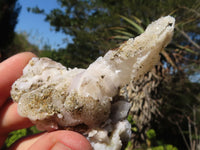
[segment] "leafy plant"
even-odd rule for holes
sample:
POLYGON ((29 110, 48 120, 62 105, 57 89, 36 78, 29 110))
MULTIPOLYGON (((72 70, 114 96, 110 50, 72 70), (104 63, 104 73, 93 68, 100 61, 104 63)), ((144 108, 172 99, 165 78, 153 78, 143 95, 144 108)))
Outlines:
POLYGON ((14 132, 9 133, 8 137, 5 142, 6 147, 9 147, 15 142, 19 139, 27 135, 27 130, 25 129, 19 129, 21 130, 12 131, 14 132))
POLYGON ((154 129, 149 129, 146 134, 148 139, 150 140, 154 140, 156 137, 156 133, 154 129))
POLYGON ((122 17, 120 18, 124 20, 127 25, 128 26, 122 27, 115 27, 109 28, 114 31, 117 35, 110 37, 114 39, 125 40, 129 40, 127 39, 132 38, 144 32, 144 29, 141 23, 143 23, 141 22, 143 21, 138 18, 134 16, 131 17, 134 19, 131 19, 121 15, 118 16, 122 17))
POLYGON ((179 150, 177 148, 172 145, 166 145, 162 146, 158 146, 151 148, 146 149, 148 150, 179 150))
POLYGON ((23 137, 30 135, 36 134, 42 132, 38 130, 37 129, 35 126, 32 126, 32 127, 24 129, 20 129, 15 131, 10 132, 5 142, 4 147, 8 148, 14 143, 18 140, 22 138, 23 137))

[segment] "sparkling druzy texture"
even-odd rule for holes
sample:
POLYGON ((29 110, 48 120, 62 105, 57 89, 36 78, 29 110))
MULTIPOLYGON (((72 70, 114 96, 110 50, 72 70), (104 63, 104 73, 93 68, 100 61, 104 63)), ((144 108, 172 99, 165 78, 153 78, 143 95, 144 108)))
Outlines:
MULTIPOLYGON (((162 17, 148 26, 144 33, 134 39, 130 39, 115 50, 109 50, 104 57, 100 57, 86 69, 80 69, 76 68, 72 69, 67 69, 59 63, 53 61, 47 58, 33 58, 24 69, 22 77, 17 80, 12 86, 11 95, 14 101, 18 103, 18 111, 21 116, 27 117, 36 124, 39 129, 48 130, 57 129, 60 127, 76 126, 82 124, 88 126, 91 130, 88 134, 88 138, 91 142, 94 148, 98 149, 105 148, 114 141, 120 143, 120 138, 119 134, 126 133, 127 137, 130 137, 130 130, 131 126, 126 121, 122 121, 126 118, 130 105, 128 102, 121 100, 113 100, 113 98, 118 92, 119 88, 127 84, 131 79, 136 80, 145 73, 149 71, 160 59, 159 54, 162 49, 170 42, 173 34, 175 19, 169 15, 165 17, 162 17), (107 133, 111 133, 116 136, 109 137, 107 133), (102 126, 102 130, 98 128, 102 126)), ((113 149, 119 149, 120 145, 113 149)))

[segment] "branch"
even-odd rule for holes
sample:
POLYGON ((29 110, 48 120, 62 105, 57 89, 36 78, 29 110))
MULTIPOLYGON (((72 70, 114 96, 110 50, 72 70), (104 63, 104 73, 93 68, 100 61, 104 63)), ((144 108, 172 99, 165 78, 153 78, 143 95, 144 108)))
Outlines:
POLYGON ((176 124, 182 136, 188 150, 190 150, 190 148, 188 144, 184 134, 181 128, 178 123, 177 121, 176 124))
POLYGON ((191 126, 190 119, 191 118, 187 117, 188 123, 189 137, 191 150, 193 150, 193 148, 192 135, 191 126))
POLYGON ((200 46, 194 41, 182 30, 181 31, 178 27, 174 27, 178 30, 176 31, 179 31, 190 43, 198 49, 200 49, 200 46))
POLYGON ((161 53, 170 64, 173 68, 177 69, 177 67, 173 61, 170 57, 168 53, 164 50, 162 50, 161 53))
POLYGON ((184 6, 179 7, 187 10, 193 13, 198 17, 200 17, 200 13, 194 9, 189 8, 184 6))
MULTIPOLYGON (((198 130, 196 116, 196 110, 197 110, 195 105, 193 105, 193 116, 194 126, 195 136, 195 140, 198 142, 196 144, 198 145, 199 144, 198 139, 198 130)), ((195 148, 196 148, 196 147, 195 146, 195 148)))

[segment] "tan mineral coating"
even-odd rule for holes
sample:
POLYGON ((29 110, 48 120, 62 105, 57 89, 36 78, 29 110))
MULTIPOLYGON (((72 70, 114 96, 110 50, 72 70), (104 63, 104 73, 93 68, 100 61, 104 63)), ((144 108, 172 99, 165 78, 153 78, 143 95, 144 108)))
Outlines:
MULTIPOLYGON (((148 26, 144 33, 134 39, 130 39, 115 50, 109 50, 104 57, 100 57, 86 69, 80 69, 76 68, 72 69, 67 69, 59 63, 53 61, 47 58, 33 58, 24 69, 22 77, 17 80, 12 86, 11 95, 13 100, 18 103, 18 111, 21 116, 27 117, 35 123, 39 129, 46 130, 58 129, 61 127, 76 126, 81 124, 85 124, 91 129, 99 128, 108 123, 110 119, 111 124, 115 124, 109 132, 116 133, 116 137, 110 137, 110 143, 114 141, 120 143, 120 136, 118 135, 126 131, 129 136, 131 126, 129 126, 127 122, 122 122, 120 126, 120 121, 125 119, 126 115, 121 116, 121 112, 125 112, 127 114, 130 107, 128 103, 124 101, 119 102, 118 104, 123 106, 119 109, 116 105, 118 101, 114 102, 111 100, 118 92, 119 88, 127 84, 131 79, 136 80, 138 79, 152 68, 160 60, 159 53, 170 42, 173 34, 175 19, 169 15, 165 17, 162 17, 148 26), (115 105, 116 110, 115 110, 118 115, 111 118, 111 108, 115 105), (122 128, 123 124, 127 125, 127 130, 122 128)), ((104 138, 108 138, 108 131, 104 128, 101 129, 90 131, 88 138, 95 149, 107 149, 107 144, 109 148, 109 143, 103 143, 94 137, 102 137, 107 134, 104 138)), ((121 148, 119 143, 118 146, 114 145, 110 148, 117 149, 121 148)))

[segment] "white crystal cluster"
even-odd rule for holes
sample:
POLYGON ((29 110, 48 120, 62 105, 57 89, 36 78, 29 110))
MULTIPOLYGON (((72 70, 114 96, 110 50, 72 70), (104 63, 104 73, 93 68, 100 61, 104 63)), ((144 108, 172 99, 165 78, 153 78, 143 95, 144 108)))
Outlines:
POLYGON ((159 53, 170 41, 173 34, 175 19, 169 15, 165 17, 162 17, 148 26, 144 33, 134 39, 130 39, 121 45, 118 49, 108 51, 104 57, 100 57, 86 69, 80 69, 76 68, 72 69, 66 68, 59 63, 53 61, 47 58, 33 58, 24 69, 22 77, 17 80, 12 86, 11 95, 14 101, 18 103, 18 111, 21 116, 27 117, 36 124, 39 129, 46 130, 58 129, 61 127, 75 126, 83 124, 89 127, 89 129, 86 135, 95 149, 121 149, 123 138, 129 139, 131 135, 131 126, 125 119, 127 115, 130 105, 128 102, 120 100, 113 101, 113 97, 118 93, 119 88, 128 83, 132 79, 136 80, 141 76, 152 68, 159 60, 159 53))

